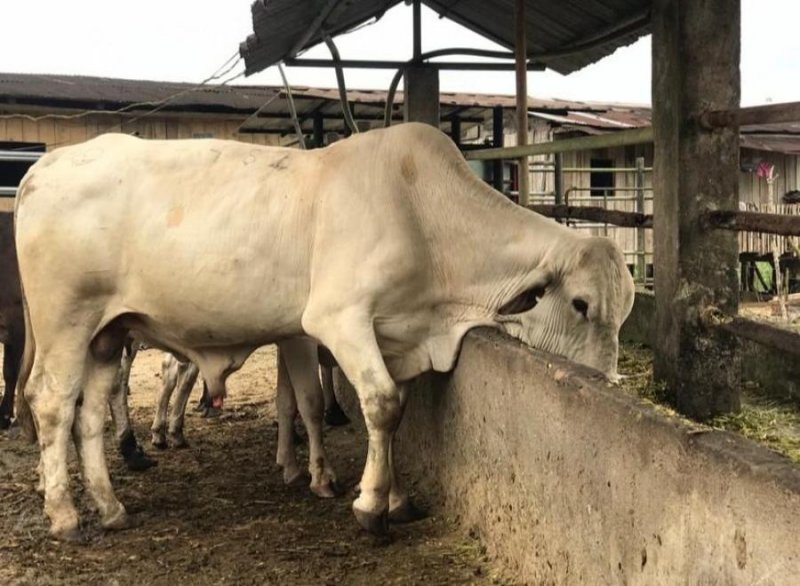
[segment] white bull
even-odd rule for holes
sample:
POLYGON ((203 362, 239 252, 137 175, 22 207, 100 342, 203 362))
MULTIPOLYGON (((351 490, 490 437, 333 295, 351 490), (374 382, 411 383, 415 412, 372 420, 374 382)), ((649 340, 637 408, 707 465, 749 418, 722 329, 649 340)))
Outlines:
POLYGON ((223 394, 225 381, 258 346, 304 334, 328 347, 358 393, 369 436, 368 456, 353 510, 360 524, 372 532, 385 532, 389 515, 410 507, 393 471, 391 444, 407 398, 404 382, 428 370, 451 370, 464 334, 475 326, 499 326, 615 377, 618 329, 632 307, 633 284, 618 247, 607 239, 584 237, 509 201, 476 178, 455 146, 440 131, 416 123, 364 133, 319 150, 302 151, 222 141, 148 141, 111 134, 45 155, 25 176, 16 204, 16 236, 23 290, 27 301, 27 338, 21 383, 38 424, 46 491, 45 506, 55 537, 78 538, 78 515, 72 500, 67 471, 67 447, 74 418, 86 486, 97 505, 105 528, 127 526, 126 510, 114 495, 103 453, 102 432, 105 401, 115 376, 123 337, 131 329, 153 344, 176 352, 198 364, 213 396, 223 394), (523 318, 541 331, 523 334, 523 318))

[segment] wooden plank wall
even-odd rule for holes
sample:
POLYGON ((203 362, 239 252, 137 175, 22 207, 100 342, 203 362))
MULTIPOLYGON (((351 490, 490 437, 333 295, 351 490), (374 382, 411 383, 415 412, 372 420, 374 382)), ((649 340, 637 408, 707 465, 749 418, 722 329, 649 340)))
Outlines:
POLYGON ((244 134, 236 132, 244 117, 235 117, 153 116, 131 121, 127 118, 113 115, 96 115, 73 119, 60 119, 48 118, 36 121, 22 118, 12 119, 0 119, 0 141, 40 142, 47 145, 48 150, 81 142, 107 132, 138 133, 142 138, 159 139, 192 138, 196 136, 209 134, 215 138, 238 140, 244 142, 256 144, 279 144, 277 135, 257 134, 244 134))

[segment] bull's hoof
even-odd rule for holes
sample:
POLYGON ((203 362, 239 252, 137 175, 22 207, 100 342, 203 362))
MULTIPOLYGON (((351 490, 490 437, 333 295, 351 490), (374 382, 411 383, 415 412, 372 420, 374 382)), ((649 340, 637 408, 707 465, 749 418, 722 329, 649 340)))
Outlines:
POLYGON ((107 518, 102 520, 101 524, 105 530, 121 530, 129 528, 132 526, 132 522, 124 507, 120 506, 119 510, 115 513, 107 518))
POLYGON ((141 450, 125 459, 126 465, 129 470, 136 472, 148 470, 148 469, 158 465, 158 461, 150 457, 143 451, 141 450))
POLYGON ((325 423, 330 426, 335 427, 348 425, 350 421, 346 414, 342 410, 338 403, 334 403, 331 407, 325 410, 324 419, 325 423))
POLYGON ((188 449, 189 445, 182 433, 180 434, 170 434, 168 437, 168 443, 171 448, 176 449, 188 449))
POLYGON ((310 487, 311 492, 320 498, 326 499, 335 498, 341 495, 342 493, 335 480, 330 480, 330 481, 318 484, 317 485, 311 484, 310 487))
POLYGON ((12 420, 10 416, 3 414, 4 415, 0 415, 0 430, 5 430, 10 428, 11 426, 12 420))
POLYGON ((388 512, 389 523, 400 524, 411 523, 425 518, 428 516, 426 512, 414 505, 410 499, 406 498, 402 502, 388 512))
POLYGON ((285 469, 284 474, 284 482, 287 486, 295 488, 306 486, 310 480, 310 476, 305 472, 300 470, 296 471, 291 471, 287 472, 285 469))
POLYGON ((166 439, 164 436, 153 434, 151 438, 151 445, 156 448, 160 450, 165 450, 169 447, 166 439))
POLYGON ((202 416, 206 418, 218 418, 222 415, 222 410, 212 406, 211 406, 204 409, 202 416))
POLYGON ((379 513, 375 513, 359 510, 354 503, 353 511, 357 521, 364 530, 373 535, 379 537, 385 537, 389 535, 389 521, 387 511, 379 513))
POLYGON ((55 526, 51 526, 50 531, 50 535, 55 539, 62 542, 77 544, 82 544, 86 543, 86 539, 80 530, 77 524, 71 524, 61 527, 55 526))

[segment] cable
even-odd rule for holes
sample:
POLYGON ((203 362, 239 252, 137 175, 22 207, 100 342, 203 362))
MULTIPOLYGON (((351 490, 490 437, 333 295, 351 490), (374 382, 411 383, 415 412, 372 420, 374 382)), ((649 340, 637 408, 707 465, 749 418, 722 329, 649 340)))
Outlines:
POLYGON ((338 89, 345 122, 352 133, 356 135, 359 131, 353 117, 348 100, 344 76, 339 53, 330 35, 325 33, 323 38, 331 53, 334 63, 338 89))
POLYGON ((286 77, 282 63, 278 63, 278 69, 282 78, 287 94, 287 98, 291 116, 301 150, 306 148, 305 142, 292 95, 291 88, 286 77))
MULTIPOLYGON (((73 114, 48 114, 40 116, 33 116, 25 114, 6 114, 0 115, 0 119, 23 119, 35 122, 51 119, 69 120, 76 119, 92 115, 119 115, 134 109, 150 106, 155 106, 157 111, 170 102, 184 95, 201 89, 210 82, 226 75, 235 68, 242 59, 238 52, 227 59, 223 65, 217 68, 214 73, 195 86, 177 92, 161 100, 147 101, 130 104, 116 110, 87 110, 73 114)), ((243 75, 239 74, 225 82, 225 84, 243 75)))

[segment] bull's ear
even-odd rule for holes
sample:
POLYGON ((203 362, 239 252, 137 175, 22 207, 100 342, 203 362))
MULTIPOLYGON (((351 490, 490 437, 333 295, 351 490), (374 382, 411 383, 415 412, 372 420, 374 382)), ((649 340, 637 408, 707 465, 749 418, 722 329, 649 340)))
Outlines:
POLYGON ((552 279, 552 276, 549 271, 537 268, 532 274, 524 290, 507 302, 498 310, 498 314, 503 315, 509 315, 523 313, 529 311, 534 308, 540 299, 545 295, 546 289, 552 279))

